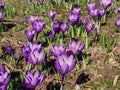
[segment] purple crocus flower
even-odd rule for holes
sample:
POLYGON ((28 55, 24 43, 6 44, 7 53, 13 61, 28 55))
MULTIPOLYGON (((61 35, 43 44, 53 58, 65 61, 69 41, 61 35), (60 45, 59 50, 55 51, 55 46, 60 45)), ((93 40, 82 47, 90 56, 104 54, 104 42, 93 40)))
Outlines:
POLYGON ((66 22, 62 22, 60 25, 60 30, 63 34, 64 33, 67 31, 68 31, 69 27, 67 23, 66 22))
POLYGON ((71 54, 76 55, 77 54, 83 50, 85 46, 85 44, 81 44, 79 40, 79 42, 77 42, 73 39, 72 39, 69 44, 69 46, 68 53, 71 54))
POLYGON ((120 15, 120 6, 118 6, 118 12, 120 15))
POLYGON ((105 9, 106 9, 112 4, 113 0, 99 0, 100 5, 105 9))
POLYGON ((46 15, 53 20, 56 14, 56 10, 52 10, 54 11, 51 11, 46 15))
POLYGON ((27 45, 23 45, 22 48, 22 53, 25 58, 28 58, 30 54, 30 52, 32 52, 37 49, 40 53, 42 49, 41 46, 41 44, 35 43, 30 43, 27 45))
POLYGON ((46 76, 43 72, 40 76, 39 71, 36 71, 33 75, 32 72, 28 71, 27 71, 24 78, 25 78, 25 80, 24 85, 28 88, 34 90, 35 90, 35 88, 45 80, 46 76))
POLYGON ((0 90, 6 90, 6 85, 9 84, 10 80, 10 74, 9 76, 7 72, 5 72, 5 65, 3 63, 0 71, 0 90))
POLYGON ((61 83, 63 86, 63 81, 66 74, 72 70, 76 65, 76 61, 72 55, 71 54, 68 58, 68 56, 64 54, 62 55, 57 57, 57 59, 54 63, 54 65, 58 72, 60 72, 62 76, 62 80, 61 83))
POLYGON ((81 8, 80 7, 76 7, 72 9, 71 13, 75 14, 79 16, 80 14, 81 8))
POLYGON ((37 21, 39 17, 38 16, 34 16, 30 15, 32 16, 26 18, 26 21, 32 24, 36 19, 37 21))
POLYGON ((51 39, 54 39, 55 35, 55 31, 53 30, 51 30, 49 36, 51 39))
POLYGON ((26 58, 29 56, 30 51, 30 47, 26 45, 23 45, 22 48, 22 53, 25 59, 26 58))
POLYGON ((11 55, 13 50, 11 46, 9 45, 7 46, 6 47, 6 53, 10 55, 11 55))
POLYGON ((44 61, 45 59, 45 55, 43 51, 41 50, 40 52, 38 49, 34 49, 36 50, 30 52, 28 59, 27 57, 28 62, 34 65, 38 64, 44 61))
POLYGON ((93 9, 95 10, 89 10, 88 14, 92 17, 97 17, 98 15, 98 9, 93 9))
POLYGON ((79 16, 77 24, 78 26, 82 24, 82 20, 79 16))
POLYGON ((5 3, 6 2, 0 2, 0 10, 4 9, 5 3))
POLYGON ((120 18, 119 16, 115 22, 115 25, 118 27, 120 27, 120 18))
POLYGON ((36 33, 36 31, 34 30, 28 30, 24 32, 26 33, 25 34, 28 40, 28 41, 32 42, 36 33))
POLYGON ((15 50, 14 55, 14 59, 17 59, 18 57, 18 51, 15 50))
POLYGON ((57 32, 60 30, 60 25, 58 20, 55 20, 53 23, 53 29, 56 33, 57 32))
POLYGON ((96 8, 96 4, 94 3, 89 3, 91 4, 86 4, 86 6, 89 11, 97 9, 96 8))
POLYGON ((91 31, 94 27, 93 23, 89 21, 85 24, 85 29, 87 33, 91 31))
POLYGON ((105 14, 105 10, 103 9, 99 9, 97 10, 98 12, 98 18, 101 19, 105 14))
POLYGON ((71 24, 72 25, 76 24, 78 22, 79 16, 76 14, 70 13, 68 17, 68 20, 71 24))
POLYGON ((2 20, 3 19, 5 15, 0 12, 0 20, 2 20))
POLYGON ((39 44, 35 42, 36 43, 30 43, 28 44, 30 48, 30 51, 34 51, 36 49, 40 51, 42 50, 42 48, 41 44, 39 44))
POLYGON ((65 53, 66 49, 66 47, 61 44, 62 45, 53 45, 50 51, 51 53, 51 55, 56 56, 54 57, 60 56, 65 53))
POLYGON ((44 1, 45 0, 39 0, 39 3, 42 5, 44 1))
POLYGON ((41 20, 37 20, 33 22, 32 25, 33 29, 36 30, 37 33, 40 33, 44 28, 45 27, 45 23, 41 20))

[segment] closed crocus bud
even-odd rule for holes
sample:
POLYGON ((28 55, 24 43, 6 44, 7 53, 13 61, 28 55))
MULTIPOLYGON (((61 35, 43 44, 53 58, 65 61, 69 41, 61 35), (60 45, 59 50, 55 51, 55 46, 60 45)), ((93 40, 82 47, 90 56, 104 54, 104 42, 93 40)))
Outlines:
POLYGON ((92 29, 93 31, 94 26, 92 22, 88 21, 85 25, 85 29, 88 34, 92 29))
POLYGON ((56 10, 52 10, 54 11, 51 11, 46 15, 53 20, 56 14, 56 10))
POLYGON ((72 25, 76 24, 78 22, 79 16, 76 14, 70 13, 68 17, 68 20, 71 24, 72 25))
POLYGON ((39 17, 38 16, 34 16, 30 15, 32 16, 26 18, 26 21, 32 24, 34 21, 38 20, 39 17))
POLYGON ((0 2, 0 10, 4 9, 5 3, 6 2, 0 2))
POLYGON ((27 58, 29 56, 30 52, 30 47, 26 45, 23 45, 22 48, 22 55, 25 57, 23 58, 27 58))
POLYGON ((113 0, 99 0, 100 5, 105 9, 106 9, 112 4, 113 0))
POLYGON ((49 36, 51 39, 54 39, 55 35, 55 31, 53 30, 51 30, 49 36))
POLYGON ((10 79, 10 74, 9 76, 7 72, 5 72, 5 65, 3 63, 0 71, 0 90, 6 90, 7 88, 6 87, 8 83, 9 85, 10 79))
POLYGON ((97 17, 98 15, 98 9, 93 9, 95 10, 91 10, 87 13, 92 17, 97 17))
POLYGON ((45 80, 46 76, 43 72, 40 76, 39 71, 37 71, 33 74, 31 71, 27 71, 24 77, 25 78, 24 83, 24 85, 28 88, 32 90, 36 90, 34 89, 45 80))
POLYGON ((9 45, 7 46, 6 47, 6 53, 10 55, 11 55, 13 50, 11 46, 9 45))
POLYGON ((85 45, 86 44, 81 44, 79 40, 79 42, 77 42, 73 39, 72 39, 69 44, 68 53, 71 54, 75 55, 79 53, 84 49, 85 45))
POLYGON ((98 18, 101 19, 105 14, 105 10, 103 9, 98 9, 98 18))
POLYGON ((26 33, 25 34, 28 40, 28 41, 32 42, 36 33, 36 31, 34 30, 28 30, 24 32, 26 33))
POLYGON ((72 55, 71 54, 68 58, 68 56, 64 54, 62 55, 57 57, 57 59, 54 63, 54 65, 57 71, 61 73, 62 77, 61 85, 62 84, 63 85, 64 78, 66 74, 72 70, 73 70, 76 65, 76 61, 72 55))
POLYGON ((118 27, 120 27, 120 18, 119 16, 115 22, 115 25, 118 27))
POLYGON ((42 5, 44 1, 45 0, 39 0, 39 3, 42 5))
POLYGON ((91 10, 95 10, 96 8, 96 4, 94 3, 89 3, 91 4, 86 4, 87 9, 90 11, 91 10))
POLYGON ((120 6, 118 6, 118 12, 120 15, 120 6))
POLYGON ((67 23, 63 22, 60 24, 60 30, 63 34, 64 33, 67 31, 68 31, 69 27, 67 23))
POLYGON ((73 8, 74 9, 70 12, 77 15, 80 15, 81 8, 80 7, 77 7, 73 8))
POLYGON ((15 50, 14 55, 14 59, 17 59, 18 57, 18 51, 15 50))
POLYGON ((0 12, 0 20, 2 20, 3 19, 5 15, 0 12))
POLYGON ((56 32, 60 31, 60 25, 58 20, 55 20, 53 23, 53 30, 56 32))
POLYGON ((56 56, 54 57, 60 56, 65 53, 66 49, 66 47, 61 44, 62 45, 53 45, 50 51, 51 53, 51 55, 56 56))
POLYGON ((33 22, 32 25, 33 29, 36 30, 37 33, 40 33, 44 28, 45 27, 45 23, 41 20, 37 20, 33 22))
POLYGON ((79 27, 82 23, 82 20, 79 16, 77 24, 79 27))

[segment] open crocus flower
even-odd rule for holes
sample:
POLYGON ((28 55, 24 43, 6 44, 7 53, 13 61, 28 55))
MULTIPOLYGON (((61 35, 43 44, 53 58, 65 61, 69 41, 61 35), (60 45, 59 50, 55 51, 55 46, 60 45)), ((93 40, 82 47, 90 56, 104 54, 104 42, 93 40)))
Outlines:
POLYGON ((52 10, 54 11, 51 11, 46 15, 53 20, 56 14, 56 10, 52 10))
POLYGON ((97 17, 98 15, 98 9, 93 9, 95 10, 89 10, 88 14, 92 17, 97 17))
POLYGON ((38 16, 34 16, 30 15, 32 16, 26 18, 26 21, 32 24, 36 19, 37 21, 39 17, 38 16))
POLYGON ((88 34, 92 29, 93 31, 94 26, 92 22, 88 21, 85 25, 85 29, 88 34))
POLYGON ((58 20, 55 20, 53 23, 53 30, 56 32, 60 31, 60 25, 58 20))
POLYGON ((40 33, 44 28, 45 27, 45 23, 41 20, 37 20, 33 22, 32 25, 33 29, 36 30, 37 33, 40 33))
POLYGON ((69 44, 68 53, 71 54, 75 55, 82 51, 84 49, 85 45, 86 44, 81 44, 79 40, 79 42, 77 42, 73 39, 72 39, 69 44))
POLYGON ((106 9, 112 4, 113 0, 99 0, 100 5, 105 9, 106 9))
POLYGON ((96 8, 96 4, 94 3, 89 3, 91 4, 86 4, 86 6, 89 11, 97 9, 96 8))
POLYGON ((32 42, 36 33, 36 31, 34 30, 28 30, 24 32, 26 33, 25 34, 28 40, 28 41, 32 42))
POLYGON ((0 90, 6 90, 6 86, 10 81, 10 74, 9 76, 7 72, 5 72, 5 65, 3 63, 0 71, 0 90))
POLYGON ((63 22, 60 24, 60 30, 63 34, 64 33, 67 31, 68 31, 69 27, 67 23, 63 22))
POLYGON ((58 72, 60 72, 62 76, 62 80, 61 83, 63 86, 63 81, 66 74, 72 70, 76 65, 76 61, 73 56, 74 55, 70 55, 68 58, 68 56, 64 54, 62 55, 57 57, 57 59, 54 63, 54 65, 58 72))
POLYGON ((120 6, 118 6, 118 12, 120 15, 120 6))
POLYGON ((5 3, 6 2, 0 2, 0 10, 4 9, 5 3))
POLYGON ((120 27, 120 18, 119 16, 115 22, 115 25, 118 27, 120 27))
POLYGON ((79 7, 75 7, 77 8, 72 8, 74 9, 70 12, 77 15, 80 15, 81 8, 79 7))
POLYGON ((45 80, 46 76, 43 72, 40 76, 39 71, 36 71, 33 75, 32 72, 28 71, 27 71, 24 78, 25 78, 25 80, 24 85, 28 88, 32 90, 36 90, 34 89, 45 80))
POLYGON ((62 45, 53 45, 50 51, 52 53, 50 54, 56 57, 61 55, 65 53, 66 49, 66 47, 61 44, 62 45))
POLYGON ((70 13, 68 17, 68 20, 71 24, 72 25, 76 24, 78 22, 79 16, 76 14, 70 13))
POLYGON ((36 50, 30 52, 29 57, 27 57, 27 61, 31 64, 35 65, 39 64, 45 60, 45 55, 43 51, 41 50, 40 52, 38 49, 34 49, 36 50))

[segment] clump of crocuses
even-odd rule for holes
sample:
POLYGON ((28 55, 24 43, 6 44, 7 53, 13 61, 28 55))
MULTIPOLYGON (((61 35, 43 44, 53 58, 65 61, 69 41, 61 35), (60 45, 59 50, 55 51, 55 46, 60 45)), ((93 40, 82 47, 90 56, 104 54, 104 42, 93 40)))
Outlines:
POLYGON ((6 90, 7 83, 8 85, 10 81, 10 75, 6 72, 5 71, 5 65, 3 63, 0 71, 0 90, 6 90))
POLYGON ((22 50, 23 55, 30 64, 35 65, 39 64, 45 60, 45 55, 42 49, 41 44, 35 43, 30 43, 27 45, 23 45, 22 50))
POLYGON ((44 73, 40 74, 39 75, 39 71, 37 71, 33 74, 32 72, 28 70, 25 75, 24 78, 25 78, 24 85, 28 88, 32 90, 35 90, 38 85, 39 85, 45 80, 46 76, 44 73))
POLYGON ((58 72, 60 72, 62 76, 61 86, 61 90, 62 90, 63 86, 63 82, 66 74, 72 70, 73 70, 73 69, 76 65, 76 61, 72 55, 68 56, 65 54, 62 55, 57 57, 57 59, 54 64, 54 65, 58 72))

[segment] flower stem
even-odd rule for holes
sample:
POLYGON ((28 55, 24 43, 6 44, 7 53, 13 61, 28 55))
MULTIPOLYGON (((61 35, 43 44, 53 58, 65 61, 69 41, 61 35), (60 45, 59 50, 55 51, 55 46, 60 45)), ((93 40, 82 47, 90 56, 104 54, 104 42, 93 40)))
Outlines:
POLYGON ((86 50, 88 50, 88 35, 86 31, 86 46, 85 44, 86 50))

